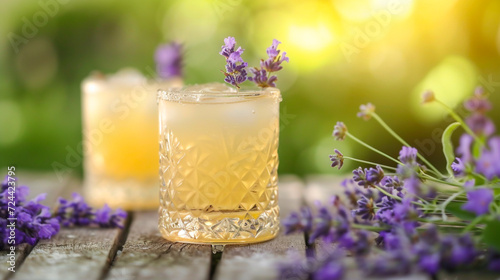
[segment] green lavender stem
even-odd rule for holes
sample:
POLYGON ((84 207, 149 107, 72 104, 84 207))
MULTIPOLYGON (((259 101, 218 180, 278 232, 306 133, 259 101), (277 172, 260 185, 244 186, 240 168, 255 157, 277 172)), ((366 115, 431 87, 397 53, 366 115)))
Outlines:
POLYGON ((449 221, 435 220, 430 220, 426 219, 420 218, 416 220, 423 222, 432 223, 439 225, 459 226, 460 226, 464 227, 469 225, 469 224, 462 222, 453 222, 449 221))
POLYGON ((476 226, 474 225, 476 225, 481 222, 484 218, 483 216, 478 216, 480 217, 477 217, 473 220, 463 229, 463 233, 467 233, 468 232, 476 226))
POLYGON ((454 119, 458 122, 459 122, 466 132, 474 138, 477 142, 481 144, 481 146, 484 146, 484 142, 477 136, 463 120, 460 116, 453 111, 450 107, 443 102, 438 99, 435 99, 436 102, 445 108, 454 119))
POLYGON ((369 149, 399 164, 403 165, 403 163, 384 153, 369 145, 352 135, 351 133, 347 132, 346 133, 347 137, 348 136, 360 144, 369 149))
POLYGON ((423 173, 419 173, 420 177, 432 181, 444 184, 451 186, 457 187, 461 189, 464 187, 462 185, 453 183, 438 179, 428 175, 428 174, 423 173))
POLYGON ((466 192, 464 191, 460 191, 451 196, 440 205, 440 206, 442 213, 442 220, 445 221, 446 221, 447 217, 445 213, 446 206, 457 197, 462 194, 466 192))
POLYGON ((390 166, 379 164, 372 162, 359 159, 346 156, 342 157, 345 159, 350 159, 350 160, 358 162, 367 164, 376 166, 377 165, 378 165, 384 168, 392 170, 396 170, 396 168, 390 166))
MULTIPOLYGON (((381 126, 387 131, 395 138, 405 146, 412 147, 403 139, 393 130, 374 112, 373 111, 372 115, 374 119, 378 121, 381 126)), ((417 153, 418 158, 424 162, 428 167, 432 169, 435 174, 441 177, 444 177, 442 173, 438 172, 440 171, 428 161, 419 153, 417 153)))
POLYGON ((363 229, 371 231, 379 232, 382 231, 390 229, 386 227, 381 227, 366 225, 356 224, 354 223, 350 226, 353 228, 359 229, 363 229))

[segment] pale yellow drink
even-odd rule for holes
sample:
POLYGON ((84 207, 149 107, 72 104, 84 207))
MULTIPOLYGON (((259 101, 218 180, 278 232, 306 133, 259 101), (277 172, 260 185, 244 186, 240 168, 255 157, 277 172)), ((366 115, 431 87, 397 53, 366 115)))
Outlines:
POLYGON ((277 182, 279 126, 279 103, 281 99, 279 90, 274 88, 238 91, 221 84, 210 84, 187 87, 181 90, 164 91, 159 93, 160 134, 160 209, 159 228, 165 238, 173 241, 199 243, 248 243, 264 241, 272 238, 277 234, 279 227, 279 217, 277 182))
POLYGON ((154 209, 158 207, 158 135, 158 119, 156 101, 156 93, 159 88, 182 86, 180 79, 164 80, 149 80, 136 70, 130 69, 125 69, 113 75, 105 76, 101 74, 93 74, 82 82, 82 101, 83 129, 85 153, 84 168, 84 189, 85 195, 91 205, 100 206, 106 203, 112 207, 120 207, 126 209, 154 209))

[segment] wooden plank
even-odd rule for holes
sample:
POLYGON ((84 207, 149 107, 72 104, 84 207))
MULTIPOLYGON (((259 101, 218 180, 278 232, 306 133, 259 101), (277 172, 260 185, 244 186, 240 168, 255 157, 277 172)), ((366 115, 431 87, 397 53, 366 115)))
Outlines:
MULTIPOLYGON (((277 279, 277 263, 283 261, 291 250, 297 251, 301 255, 305 256, 306 245, 303 234, 284 235, 283 230, 281 230, 278 236, 274 239, 270 241, 262 243, 247 245, 227 245, 223 252, 222 257, 215 274, 215 279, 222 280, 245 279, 277 279)), ((287 216, 293 211, 297 211, 300 207, 302 203, 303 192, 303 183, 297 176, 280 176, 279 192, 280 217, 283 218, 287 216)))
MULTIPOLYGON (((13 279, 90 279, 100 279, 101 275, 107 270, 112 259, 115 255, 124 231, 120 229, 104 229, 84 227, 77 227, 75 228, 63 228, 56 236, 49 240, 41 240, 29 254, 20 270, 13 275, 13 279)), ((79 192, 81 187, 81 183, 78 179, 73 179, 64 189, 61 196, 69 198, 71 193, 75 191, 79 192)))
MULTIPOLYGON (((42 193, 47 193, 47 198, 41 203, 50 206, 54 205, 58 196, 64 187, 68 184, 69 180, 60 181, 57 177, 55 173, 40 173, 26 172, 21 170, 16 172, 18 179, 18 186, 24 185, 30 187, 30 192, 27 198, 29 200, 42 193)), ((15 271, 19 271, 25 259, 32 249, 32 246, 25 243, 17 246, 15 253, 15 271)), ((14 274, 6 269, 10 266, 7 262, 10 257, 6 255, 11 252, 3 249, 0 253, 0 261, 3 265, 4 269, 0 270, 0 278, 2 279, 10 277, 14 274)))
POLYGON ((203 279, 207 279, 210 270, 211 248, 209 245, 203 245, 176 243, 170 242, 161 237, 158 228, 158 214, 155 212, 135 212, 126 243, 124 244, 123 249, 117 256, 106 279, 188 279, 192 280, 203 279))
POLYGON ((118 234, 119 230, 115 229, 63 229, 54 237, 50 240, 44 240, 40 241, 27 258, 20 271, 16 272, 13 279, 25 279, 29 280, 38 279, 99 279, 108 260, 109 253, 113 245, 115 236, 118 234))

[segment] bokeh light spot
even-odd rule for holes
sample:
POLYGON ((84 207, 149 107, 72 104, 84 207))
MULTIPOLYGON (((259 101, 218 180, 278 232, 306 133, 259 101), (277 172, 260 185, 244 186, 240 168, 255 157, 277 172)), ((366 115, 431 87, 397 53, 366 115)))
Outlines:
POLYGON ((193 45, 204 42, 211 38, 215 31, 217 15, 212 5, 206 1, 182 0, 184 1, 179 1, 172 6, 165 15, 163 23, 163 33, 167 40, 178 40, 181 42, 188 42, 193 45), (196 33, 196 37, 192 35, 196 33))
POLYGON ((370 10, 370 0, 362 0, 358 1, 346 0, 332 0, 332 4, 343 18, 352 21, 365 21, 371 17, 370 10))
POLYGON ((411 15, 413 8, 413 0, 372 0, 372 8, 375 10, 386 10, 390 12, 394 16, 398 18, 405 18, 411 15))
POLYGON ((421 100, 422 93, 426 90, 433 90, 437 98, 452 108, 458 105, 466 97, 472 93, 477 81, 476 74, 476 70, 471 62, 465 58, 457 56, 449 56, 430 71, 425 77, 415 88, 412 94, 411 104, 415 114, 421 121, 433 123, 443 120, 444 112, 442 107, 435 105, 422 107, 421 100))
POLYGON ((303 26, 291 25, 289 32, 289 37, 290 43, 295 45, 299 48, 308 51, 317 51, 322 50, 330 45, 333 40, 332 35, 330 31, 326 25, 323 23, 317 26, 303 26))

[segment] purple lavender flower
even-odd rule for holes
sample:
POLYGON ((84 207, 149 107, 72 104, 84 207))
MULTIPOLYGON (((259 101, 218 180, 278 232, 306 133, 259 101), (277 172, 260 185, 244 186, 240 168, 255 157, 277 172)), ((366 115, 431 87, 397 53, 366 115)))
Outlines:
POLYGON ((362 167, 358 167, 358 168, 352 171, 353 175, 353 180, 360 186, 368 187, 372 184, 367 180, 365 172, 362 167))
POLYGON ((461 159, 464 164, 471 163, 473 159, 473 157, 471 151, 471 146, 474 140, 472 136, 468 134, 462 134, 459 141, 459 145, 457 149, 456 150, 456 154, 461 157, 461 159))
POLYGON ((316 222, 314 226, 314 230, 311 234, 309 239, 309 243, 313 243, 315 239, 320 238, 318 237, 323 237, 328 240, 333 240, 331 228, 333 224, 333 222, 332 224, 333 219, 332 215, 327 208, 323 206, 318 210, 318 214, 316 218, 316 222))
POLYGON ((440 255, 437 253, 430 253, 428 254, 422 254, 419 259, 418 264, 421 270, 431 275, 435 275, 438 271, 440 266, 440 255))
POLYGON ((404 186, 407 191, 412 194, 417 196, 422 197, 423 195, 422 187, 423 187, 420 180, 416 176, 412 176, 404 180, 404 186))
MULTIPOLYGON (((268 48, 266 50, 268 57, 273 59, 277 57, 279 55, 280 51, 280 50, 277 49, 278 45, 282 43, 276 39, 273 39, 272 45, 268 48)), ((286 54, 285 52, 284 54, 286 54)))
POLYGON ((247 74, 246 70, 247 64, 241 57, 244 50, 240 47, 236 50, 235 49, 236 41, 234 37, 228 37, 224 39, 224 44, 221 48, 220 54, 226 58, 226 65, 225 67, 226 71, 222 73, 224 73, 225 77, 224 81, 235 86, 239 89, 239 84, 240 84, 247 80, 247 74))
POLYGON ((227 58, 225 59, 228 59, 233 52, 236 44, 236 41, 234 37, 230 37, 230 36, 224 39, 224 44, 221 48, 221 52, 219 54, 227 58))
POLYGON ((480 188, 467 192, 467 197, 468 201, 462 207, 464 210, 475 213, 477 216, 489 213, 489 207, 493 200, 494 194, 492 189, 484 188, 480 188))
POLYGON ((464 102, 464 107, 469 111, 475 113, 484 113, 492 109, 492 107, 491 102, 489 102, 485 95, 484 90, 482 87, 477 87, 475 91, 473 96, 468 99, 464 102))
POLYGON ((460 158, 457 157, 453 163, 452 162, 451 167, 455 176, 461 176, 465 175, 465 165, 460 158))
MULTIPOLYGON (((393 209, 394 219, 397 223, 397 224, 401 225, 406 221, 410 221, 415 220, 421 216, 422 215, 420 211, 411 203, 412 201, 413 200, 407 197, 400 202, 402 203, 396 203, 393 209)), ((412 224, 416 227, 415 223, 410 223, 412 224)))
POLYGON ((95 223, 101 227, 106 228, 113 228, 117 227, 119 228, 123 228, 123 220, 127 218, 127 213, 118 207, 113 214, 112 209, 106 204, 100 209, 96 210, 95 215, 95 217, 93 221, 95 223))
POLYGON ((370 119, 375 111, 375 107, 372 103, 368 103, 365 105, 360 105, 359 110, 360 108, 360 112, 357 113, 357 117, 363 118, 365 121, 370 119))
POLYGON ((376 168, 372 168, 366 169, 366 179, 369 183, 374 184, 378 184, 384 177, 384 172, 380 166, 378 165, 377 164, 376 168))
POLYGON ((469 191, 474 189, 475 183, 475 179, 473 179, 465 181, 463 185, 464 189, 469 191))
POLYGON ((59 205, 55 213, 55 217, 59 220, 62 225, 66 227, 75 226, 85 226, 95 224, 101 227, 116 227, 123 228, 123 221, 127 215, 125 211, 118 209, 113 213, 111 209, 108 205, 104 205, 104 207, 95 211, 85 202, 83 197, 77 193, 72 193, 73 200, 69 201, 59 197, 59 205))
POLYGON ((349 251, 357 256, 362 256, 367 254, 371 251, 370 248, 372 241, 372 239, 369 232, 364 230, 349 230, 338 239, 338 243, 340 247, 349 251))
POLYGON ((411 256, 409 252, 405 252, 401 250, 394 250, 381 253, 371 257, 363 258, 358 259, 358 263, 361 269, 366 275, 373 276, 386 276, 403 275, 408 274, 411 270, 412 265, 411 256))
POLYGON ((404 183, 404 187, 408 192, 409 193, 420 198, 431 199, 435 197, 437 195, 436 190, 434 187, 427 184, 422 183, 415 173, 413 175, 406 178, 405 177, 404 183))
POLYGON ((482 153, 476 163, 476 172, 484 175, 488 180, 492 180, 495 177, 500 177, 500 166, 499 162, 500 156, 500 137, 496 136, 491 138, 488 143, 490 149, 483 149, 482 153))
MULTIPOLYGON (((16 194, 13 199, 9 192, 8 177, 1 183, 0 202, 0 239, 1 241, 0 248, 5 248, 14 245, 18 245, 23 243, 27 243, 34 246, 39 239, 49 239, 59 231, 59 224, 57 220, 52 218, 48 207, 39 203, 46 198, 46 194, 41 194, 31 200, 26 202, 26 197, 30 189, 25 186, 16 186, 16 194), (11 232, 11 228, 6 226, 10 225, 10 221, 7 221, 7 217, 17 219, 13 229, 15 233, 15 244, 8 244, 11 232), (14 202, 16 206, 14 211, 10 210, 8 202, 14 202)), ((13 178, 13 182, 18 182, 17 178, 13 178)))
POLYGON ((265 69, 251 68, 250 70, 254 76, 252 77, 248 77, 248 80, 255 82, 258 86, 262 88, 271 87, 275 87, 275 82, 277 81, 277 77, 273 75, 268 77, 268 75, 265 69))
POLYGON ((498 169, 495 165, 495 164, 498 160, 490 151, 486 150, 484 150, 479 158, 476 163, 475 171, 480 174, 484 175, 488 180, 492 180, 495 176, 498 176, 498 169))
MULTIPOLYGON (((18 245, 23 243, 27 243, 34 246, 39 239, 48 239, 59 232, 60 227, 57 219, 52 218, 48 207, 40 204, 40 201, 44 200, 46 196, 45 194, 41 194, 32 200, 25 203, 21 202, 18 204, 12 217, 17 219, 15 229, 15 244, 18 245)), ((6 227, 2 230, 7 230, 2 235, 2 246, 7 246, 9 233, 10 229, 6 227)))
POLYGON ((381 215, 384 215, 386 211, 388 211, 392 212, 392 210, 397 202, 394 198, 385 195, 380 198, 380 202, 379 200, 376 205, 378 209, 378 210, 376 213, 376 218, 384 222, 385 222, 381 215))
POLYGON ((466 123, 471 129, 475 134, 480 135, 491 136, 496 130, 494 123, 487 117, 483 114, 479 113, 473 113, 472 115, 468 117, 465 121, 466 123))
POLYGON ((352 206, 357 207, 358 195, 360 192, 361 191, 357 188, 354 188, 353 190, 352 186, 354 185, 354 181, 351 179, 346 179, 341 182, 341 186, 345 189, 344 192, 344 193, 348 199, 352 206))
POLYGON ((357 202, 358 208, 354 210, 355 214, 360 216, 364 220, 371 220, 374 218, 375 214, 375 207, 374 202, 372 198, 368 198, 364 196, 357 202))
POLYGON ((376 214, 376 219, 388 225, 397 226, 401 227, 408 231, 412 231, 418 224, 415 220, 422 215, 418 209, 412 204, 410 198, 405 198, 400 202, 392 198, 388 197, 384 197, 381 203, 377 204, 379 210, 376 214))
POLYGON ((403 184, 397 176, 387 176, 382 179, 381 184, 387 188, 391 188, 395 189, 399 191, 402 189, 403 184))
POLYGON ((449 270, 454 270, 460 267, 467 265, 473 261, 477 255, 477 251, 472 240, 469 235, 458 236, 448 235, 440 239, 438 247, 440 247, 441 260, 440 264, 442 268, 449 270))
POLYGON ((64 226, 66 227, 78 225, 83 226, 90 225, 92 221, 94 214, 91 207, 87 205, 82 196, 75 192, 72 194, 73 200, 71 201, 61 198, 60 197, 58 201, 59 205, 56 211, 55 216, 60 222, 64 226))
POLYGON ((161 78, 165 79, 178 76, 182 76, 182 45, 175 42, 171 42, 173 43, 160 45, 157 49, 155 53, 155 58, 158 76, 161 78))
POLYGON ((347 128, 343 122, 337 122, 337 123, 334 127, 333 133, 332 135, 335 139, 340 141, 344 140, 347 134, 347 128))
POLYGON ((230 54, 228 58, 227 59, 228 62, 234 63, 241 62, 239 63, 244 63, 244 62, 241 56, 244 50, 240 47, 238 47, 238 49, 230 54))
POLYGON ((225 73, 225 77, 224 81, 235 86, 239 88, 239 84, 243 83, 247 78, 247 73, 245 69, 244 68, 248 65, 245 63, 238 65, 236 63, 228 62, 226 66, 226 71, 228 71, 229 72, 225 73), (232 74, 227 74, 229 73, 234 73, 232 74))
POLYGON ((343 279, 345 271, 344 265, 342 264, 342 260, 344 256, 343 252, 340 250, 336 250, 335 252, 328 255, 322 262, 319 268, 315 269, 317 270, 312 273, 312 280, 338 280, 343 279))
POLYGON ((270 75, 270 73, 278 71, 283 68, 281 65, 283 61, 289 62, 289 58, 286 56, 286 52, 283 52, 281 56, 280 53, 281 51, 277 49, 278 45, 282 43, 275 39, 274 38, 272 45, 267 49, 268 59, 260 61, 260 68, 251 68, 250 70, 254 76, 247 79, 252 81, 262 88, 269 87, 275 87, 275 83, 277 80, 277 76, 273 75, 270 75))
POLYGON ((281 51, 277 49, 278 45, 282 43, 274 38, 273 41, 272 45, 268 48, 267 49, 268 59, 264 60, 263 61, 262 59, 260 64, 262 69, 266 70, 268 72, 274 72, 278 71, 282 69, 281 63, 285 61, 289 63, 289 59, 290 58, 286 57, 286 52, 284 52, 281 56, 279 55, 281 51))
POLYGON ((282 221, 282 223, 285 228, 285 235, 293 232, 302 232, 309 233, 312 229, 312 222, 313 218, 312 216, 311 209, 307 207, 303 207, 300 214, 296 212, 292 212, 289 216, 282 221))
POLYGON ((337 248, 335 251, 328 253, 327 257, 315 258, 311 257, 305 258, 301 257, 298 253, 289 253, 286 259, 290 261, 278 263, 278 279, 287 280, 289 279, 306 280, 310 279, 315 280, 338 280, 343 279, 344 273, 344 266, 342 262, 344 255, 343 251, 337 248))
POLYGON ((289 253, 287 257, 288 261, 284 262, 278 262, 278 279, 283 280, 294 279, 301 280, 305 280, 310 279, 311 270, 313 270, 312 266, 314 263, 310 259, 305 260, 297 253, 289 253))
POLYGON ((330 159, 332 162, 331 167, 339 166, 338 167, 339 171, 342 168, 344 159, 342 153, 336 149, 334 149, 335 154, 334 155, 330 155, 330 159))
POLYGON ((417 154, 418 152, 416 148, 403 146, 400 152, 399 153, 399 159, 402 163, 411 165, 415 163, 416 163, 417 154))

